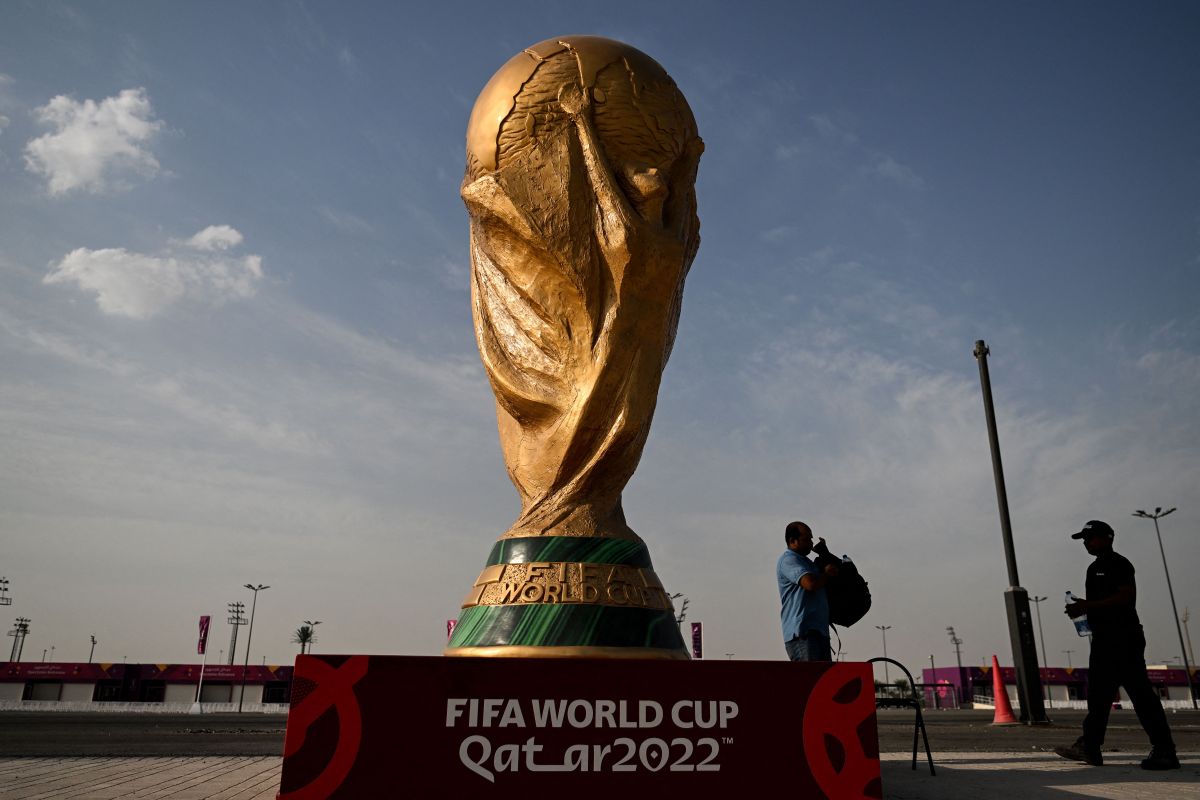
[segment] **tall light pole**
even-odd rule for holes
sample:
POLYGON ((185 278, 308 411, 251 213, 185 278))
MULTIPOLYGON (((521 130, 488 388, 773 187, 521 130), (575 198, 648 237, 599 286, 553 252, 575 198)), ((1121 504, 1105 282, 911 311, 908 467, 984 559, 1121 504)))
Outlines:
POLYGON ((1185 610, 1181 618, 1183 625, 1183 631, 1185 636, 1188 656, 1192 664, 1195 664, 1194 654, 1192 650, 1192 645, 1190 640, 1189 621, 1189 610, 1186 606, 1185 610))
POLYGON ((680 592, 678 592, 670 595, 669 599, 673 601, 678 598, 682 598, 682 602, 676 615, 675 621, 680 627, 685 620, 689 604, 689 600, 687 596, 680 592))
POLYGON ((91 663, 94 655, 94 650, 97 643, 97 640, 93 633, 90 637, 91 646, 89 654, 88 663, 91 663))
POLYGON ((1071 654, 1076 651, 1069 649, 1061 651, 1066 654, 1068 659, 1068 668, 1072 670, 1073 666, 1071 658, 1071 654))
POLYGON ((973 353, 978 363, 983 399, 1009 584, 1005 592, 1006 607, 1020 706, 1020 721, 1028 723, 1048 723, 1043 702, 1027 591, 1019 585, 1010 518, 987 360, 990 351, 983 340, 976 340, 973 353))
POLYGON ((28 630, 29 618, 19 617, 15 619, 13 629, 7 633, 7 636, 12 636, 14 640, 9 660, 11 662, 17 662, 19 659, 19 646, 22 642, 23 636, 23 632, 28 630))
MULTIPOLYGON (((1045 648, 1044 637, 1040 615, 1040 602, 1047 600, 1047 596, 1035 596, 1029 599, 1035 603, 1035 608, 1039 635, 1039 639, 1041 646, 1041 659, 1046 665, 1048 669, 1048 653, 1045 648)), ((1052 699, 1050 695, 1050 688, 1047 682, 1043 680, 1048 707, 1052 708, 1052 699)))
POLYGON ((16 660, 20 662, 23 655, 23 647, 29 632, 31 619, 27 618, 18 618, 18 626, 20 634, 19 645, 16 656, 16 660))
MULTIPOLYGON (((936 669, 934 659, 934 654, 931 653, 929 657, 931 673, 931 678, 933 686, 931 693, 935 709, 939 708, 937 689, 936 669)), ((915 687, 914 689, 914 697, 915 695, 915 687)))
MULTIPOLYGON (((875 627, 881 631, 883 643, 883 654, 885 659, 887 658, 886 639, 886 631, 892 628, 892 626, 884 626, 876 625, 875 627)), ((890 684, 890 678, 888 670, 888 662, 884 660, 885 676, 885 684, 890 684)))
POLYGON ((1197 698, 1187 651, 1184 646, 1184 641, 1166 560, 1159 528, 1158 519, 1166 516, 1176 511, 1175 507, 1163 511, 1161 507, 1156 507, 1154 513, 1150 514, 1143 510, 1137 510, 1132 516, 1151 519, 1154 524, 1164 567, 1172 610, 1185 668, 1185 677, 1187 681, 1190 695, 1194 709, 1198 708, 1197 698))
POLYGON ((253 624, 256 608, 257 595, 259 591, 269 589, 269 586, 260 584, 256 586, 248 583, 243 586, 253 592, 252 611, 250 617, 241 685, 241 689, 239 697, 238 712, 241 713, 243 709, 244 697, 248 668, 248 663, 250 651, 250 646, 252 638, 253 624))
POLYGON ((239 627, 247 622, 244 612, 244 605, 241 601, 228 603, 228 617, 227 622, 232 628, 231 642, 229 652, 229 657, 228 664, 233 666, 234 662, 239 627))
POLYGON ((14 638, 13 645, 9 661, 12 662, 19 662, 21 658, 25 638, 28 633, 30 618, 18 617, 15 620, 13 629, 6 634, 14 638))
POLYGON ((959 687, 965 697, 966 684, 962 667, 961 658, 961 645, 965 641, 958 637, 953 626, 947 626, 946 630, 955 649, 956 659, 958 671, 959 687))

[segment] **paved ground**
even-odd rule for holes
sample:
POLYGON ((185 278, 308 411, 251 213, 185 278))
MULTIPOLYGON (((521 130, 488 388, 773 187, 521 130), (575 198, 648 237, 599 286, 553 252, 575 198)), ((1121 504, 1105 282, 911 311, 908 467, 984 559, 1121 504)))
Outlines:
POLYGON ((274 800, 278 788, 281 762, 279 757, 239 757, 119 758, 90 757, 86 758, 34 758, 0 759, 0 798, 18 800, 142 798, 149 800, 274 800))
MULTIPOLYGON (((930 745, 936 758, 940 752, 1052 752, 1055 746, 1072 743, 1079 734, 1085 711, 1058 710, 1050 712, 1052 723, 1048 725, 994 726, 992 711, 935 711, 924 714, 930 745)), ((1143 756, 1148 752, 1149 743, 1132 710, 1112 711, 1104 747, 1105 756, 1118 753, 1143 756)), ((886 710, 878 712, 881 752, 896 752, 911 749, 914 713, 910 711, 886 710)), ((1178 749, 1187 752, 1200 752, 1200 712, 1187 710, 1167 714, 1178 749)))
MULTIPOLYGON (((278 786, 284 717, 256 714, 184 715, 8 712, 0 715, 0 800, 48 800, 52 798, 139 798, 147 800, 271 800, 278 786)), ((1055 745, 1071 741, 1077 733, 1081 712, 1059 712, 1051 726, 992 727, 990 712, 934 712, 925 717, 937 774, 931 777, 922 748, 916 771, 910 769, 914 714, 906 711, 884 711, 878 716, 886 800, 1036 800, 1040 798, 1110 798, 1118 800, 1200 800, 1200 714, 1184 711, 1169 716, 1185 768, 1167 773, 1148 773, 1137 767, 1148 746, 1132 712, 1114 712, 1104 753, 1107 765, 1098 769, 1062 760, 1049 751, 1055 745)))
POLYGON ((883 754, 883 783, 885 800, 1065 800, 1071 798, 1105 798, 1112 800, 1200 800, 1200 752, 1181 753, 1182 770, 1151 774, 1138 766, 1143 755, 1105 755, 1105 767, 1093 767, 1063 760, 1052 753, 1037 752, 1001 753, 975 753, 959 752, 939 755, 935 752, 936 775, 931 777, 925 763, 919 761, 917 771, 910 770, 909 754, 883 754))
MULTIPOLYGON (((1136 766, 1140 756, 1108 756, 1105 767, 1095 768, 1074 764, 1047 753, 955 753, 936 756, 936 776, 931 776, 923 759, 914 772, 907 753, 887 753, 882 756, 885 800, 1025 800, 1085 798, 1107 798, 1111 800, 1200 800, 1200 753, 1184 754, 1184 769, 1164 774, 1147 773, 1136 766)), ((154 800, 273 800, 278 786, 281 759, 274 757, 30 758, 0 759, 0 799, 21 800, 138 798, 154 800)))

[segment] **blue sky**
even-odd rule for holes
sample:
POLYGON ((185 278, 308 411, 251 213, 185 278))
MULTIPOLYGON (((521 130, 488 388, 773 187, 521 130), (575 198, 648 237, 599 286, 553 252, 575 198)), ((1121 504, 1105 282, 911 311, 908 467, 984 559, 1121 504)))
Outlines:
POLYGON ((459 197, 467 116, 481 86, 512 53, 547 37, 581 32, 626 40, 665 65, 691 103, 707 147, 697 182, 703 241, 688 280, 678 338, 643 461, 624 497, 629 523, 645 537, 667 589, 689 595, 689 620, 705 621, 709 654, 781 659, 773 568, 786 522, 799 517, 862 566, 877 607, 841 640, 849 659, 881 654, 877 625, 892 625, 888 653, 913 667, 953 661, 945 625, 964 638, 964 661, 1011 660, 1003 612, 1004 566, 973 343, 987 339, 1022 583, 1044 603, 1045 639, 1053 664, 1086 650, 1060 612, 1063 590, 1081 591, 1087 556, 1067 536, 1089 518, 1108 519, 1137 568, 1151 661, 1180 656, 1151 525, 1128 516, 1138 507, 1179 506, 1163 525, 1179 606, 1200 610, 1192 574, 1199 565, 1200 257, 1200 12, 1188 3, 848 3, 506 4, 276 3, 12 3, 0 9, 0 571, 12 581, 12 613, 33 619, 26 653, 83 660, 92 633, 102 660, 187 660, 196 616, 248 598, 242 583, 263 582, 253 658, 290 661, 290 632, 304 619, 320 619, 318 651, 433 654, 495 537, 519 509, 500 457, 490 392, 471 337, 466 215, 459 197))

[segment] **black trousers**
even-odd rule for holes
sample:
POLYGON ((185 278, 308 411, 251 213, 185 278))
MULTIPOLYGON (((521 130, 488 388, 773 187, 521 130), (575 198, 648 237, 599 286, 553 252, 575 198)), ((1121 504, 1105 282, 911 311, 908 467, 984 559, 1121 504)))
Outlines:
POLYGON ((1133 705, 1140 723, 1147 734, 1154 748, 1174 752, 1174 743, 1159 696, 1149 680, 1144 659, 1145 641, 1141 625, 1133 629, 1093 634, 1089 659, 1088 692, 1088 713, 1084 720, 1082 741, 1085 747, 1098 750, 1103 743, 1112 703, 1119 687, 1124 687, 1133 705))

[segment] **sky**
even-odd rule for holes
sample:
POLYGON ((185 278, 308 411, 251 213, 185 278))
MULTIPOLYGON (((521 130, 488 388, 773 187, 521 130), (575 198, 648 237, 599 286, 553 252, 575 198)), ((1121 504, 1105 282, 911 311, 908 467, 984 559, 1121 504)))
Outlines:
POLYGON ((435 655, 492 545, 520 511, 500 454, 492 397, 472 336, 466 211, 459 196, 469 109, 491 74, 521 48, 555 35, 592 34, 624 40, 661 62, 690 101, 706 146, 696 182, 703 240, 687 281, 682 318, 647 446, 623 502, 667 589, 688 597, 687 621, 704 622, 707 658, 783 659, 774 569, 788 521, 802 519, 868 578, 875 607, 834 644, 851 661, 886 653, 912 669, 955 662, 947 625, 959 633, 963 664, 1012 663, 1003 596, 1008 586, 974 342, 986 340, 1021 585, 1038 597, 1050 665, 1084 664, 1087 647, 1061 612, 1064 591, 1082 592, 1088 557, 1070 535, 1090 519, 1108 520, 1136 571, 1151 664, 1181 657, 1154 528, 1133 510, 1178 507, 1161 525, 1178 608, 1200 614, 1200 457, 1200 7, 1185 2, 653 3, 431 3, 37 2, 0 3, 0 568, 14 601, 4 613, 31 619, 24 658, 85 661, 94 634, 97 661, 179 662, 194 659, 197 616, 215 616, 212 650, 228 649, 227 603, 252 601, 244 583, 270 585, 258 595, 251 660, 290 664, 300 623, 318 619, 316 652, 435 655))

